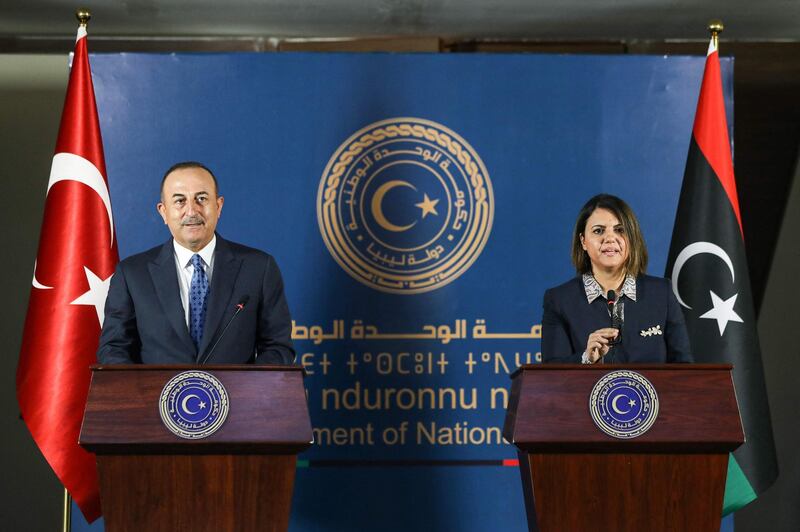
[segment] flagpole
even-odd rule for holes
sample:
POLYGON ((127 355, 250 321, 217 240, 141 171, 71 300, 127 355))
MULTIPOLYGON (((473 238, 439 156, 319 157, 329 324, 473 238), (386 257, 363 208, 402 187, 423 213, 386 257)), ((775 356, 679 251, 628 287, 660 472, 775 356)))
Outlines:
POLYGON ((71 532, 71 511, 72 499, 67 489, 64 487, 64 498, 62 532, 71 532))
POLYGON ((724 26, 721 20, 717 19, 712 19, 708 24, 707 28, 711 35, 712 42, 715 49, 719 50, 718 43, 718 37, 720 33, 724 30, 724 26))
MULTIPOLYGON (((71 532, 71 516, 72 498, 65 486, 64 490, 63 509, 63 513, 62 532, 71 532)), ((91 18, 91 14, 89 10, 85 8, 80 8, 76 10, 75 15, 79 23, 79 25, 85 28, 91 18)))
POLYGON ((86 27, 88 23, 91 18, 91 14, 89 10, 85 8, 80 8, 76 10, 75 15, 78 21, 81 26, 86 27))

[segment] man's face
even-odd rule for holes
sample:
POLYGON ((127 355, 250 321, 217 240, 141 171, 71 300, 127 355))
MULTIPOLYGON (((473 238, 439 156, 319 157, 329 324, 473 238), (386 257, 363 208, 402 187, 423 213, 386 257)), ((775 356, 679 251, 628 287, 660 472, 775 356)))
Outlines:
POLYGON ((157 204, 157 209, 175 240, 183 246, 193 251, 198 251, 211 241, 223 206, 224 198, 217 195, 212 176, 202 168, 183 168, 174 171, 167 176, 162 189, 161 202, 157 204))

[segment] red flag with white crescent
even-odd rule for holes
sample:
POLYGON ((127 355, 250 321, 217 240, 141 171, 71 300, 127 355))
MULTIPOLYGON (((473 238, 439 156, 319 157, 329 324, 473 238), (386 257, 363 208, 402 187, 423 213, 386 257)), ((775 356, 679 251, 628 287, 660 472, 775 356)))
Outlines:
POLYGON ((101 513, 95 457, 78 446, 79 432, 87 396, 90 377, 89 366, 96 362, 96 352, 109 282, 118 261, 118 257, 101 136, 87 49, 86 29, 82 24, 78 32, 62 117, 46 195, 44 214, 16 378, 18 403, 24 420, 36 443, 61 482, 69 492, 89 522, 98 518, 101 513))

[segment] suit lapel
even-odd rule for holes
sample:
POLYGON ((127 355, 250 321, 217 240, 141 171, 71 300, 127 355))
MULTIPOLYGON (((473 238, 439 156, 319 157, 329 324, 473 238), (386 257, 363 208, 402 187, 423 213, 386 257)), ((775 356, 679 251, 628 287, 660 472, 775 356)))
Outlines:
POLYGON ((198 359, 207 352, 212 340, 216 338, 220 328, 224 326, 223 318, 229 318, 233 311, 233 289, 241 264, 241 259, 235 255, 226 241, 217 235, 217 241, 214 260, 214 267, 210 287, 210 291, 203 337, 198 354, 198 359))
POLYGON ((149 263, 148 267, 159 302, 168 321, 172 326, 181 342, 186 346, 188 352, 194 352, 195 348, 187 327, 184 310, 181 301, 172 240, 169 240, 162 248, 158 256, 153 262, 149 263))
POLYGON ((581 276, 578 276, 575 283, 577 300, 577 309, 585 309, 587 322, 592 324, 608 322, 610 327, 610 317, 608 311, 606 299, 601 296, 597 297, 592 303, 588 303, 586 293, 581 276))

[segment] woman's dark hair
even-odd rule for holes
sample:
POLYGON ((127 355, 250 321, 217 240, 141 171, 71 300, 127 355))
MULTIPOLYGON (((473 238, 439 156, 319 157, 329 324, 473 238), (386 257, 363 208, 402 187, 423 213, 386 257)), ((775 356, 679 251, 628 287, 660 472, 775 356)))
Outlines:
POLYGON ((578 275, 592 272, 591 262, 587 252, 582 248, 581 236, 584 232, 587 220, 596 209, 604 209, 613 213, 619 220, 622 225, 629 252, 625 265, 626 272, 636 277, 645 273, 648 262, 648 254, 646 245, 637 219, 631 208, 621 199, 615 196, 607 194, 600 194, 589 199, 579 212, 574 229, 571 254, 578 275))

